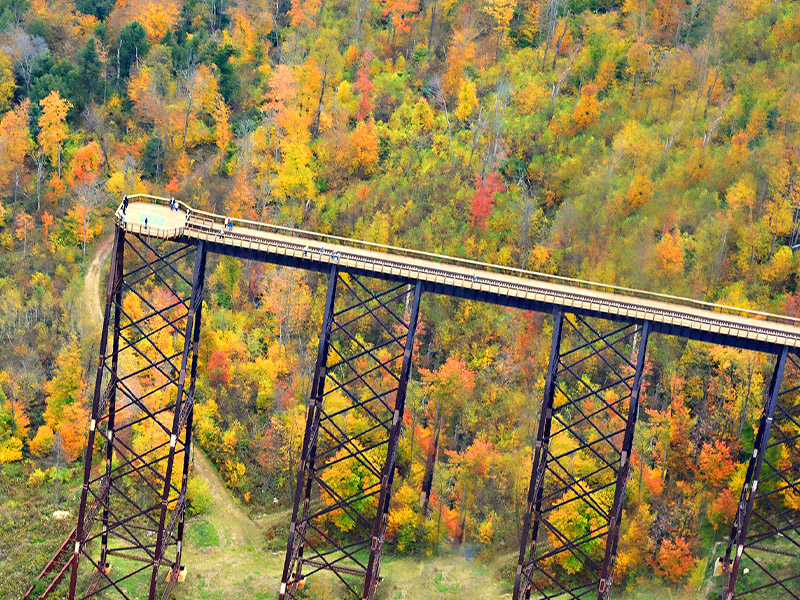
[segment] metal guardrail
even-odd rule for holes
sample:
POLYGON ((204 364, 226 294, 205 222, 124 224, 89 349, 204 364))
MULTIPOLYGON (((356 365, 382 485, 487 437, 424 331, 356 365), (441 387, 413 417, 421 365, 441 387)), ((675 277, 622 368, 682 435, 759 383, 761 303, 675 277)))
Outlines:
MULTIPOLYGON (((800 318, 720 304, 678 296, 572 278, 434 253, 316 232, 233 217, 228 217, 193 208, 180 200, 147 194, 133 194, 126 197, 130 200, 140 199, 167 206, 173 201, 187 213, 187 220, 197 220, 208 226, 217 225, 223 231, 226 218, 237 226, 267 233, 280 234, 316 241, 343 245, 427 260, 454 266, 479 269, 484 271, 576 287, 585 290, 598 291, 647 300, 653 300, 764 321, 780 323, 800 327, 800 318)), ((174 235, 183 234, 183 227, 180 232, 174 235)), ((149 231, 142 231, 146 236, 149 231)))

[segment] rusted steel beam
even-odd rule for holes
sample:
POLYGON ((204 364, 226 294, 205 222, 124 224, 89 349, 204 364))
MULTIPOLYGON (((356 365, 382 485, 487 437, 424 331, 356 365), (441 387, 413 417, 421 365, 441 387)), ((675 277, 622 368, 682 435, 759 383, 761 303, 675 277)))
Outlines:
POLYGON ((800 501, 800 382, 800 364, 795 354, 784 348, 777 356, 772 376, 765 400, 728 544, 723 562, 723 582, 720 599, 748 598, 757 592, 769 590, 778 597, 794 600, 800 600, 800 513, 793 503, 800 501), (758 584, 752 578, 744 579, 739 576, 745 565, 759 573, 758 584), (770 554, 779 554, 791 560, 778 562, 768 559, 770 554))

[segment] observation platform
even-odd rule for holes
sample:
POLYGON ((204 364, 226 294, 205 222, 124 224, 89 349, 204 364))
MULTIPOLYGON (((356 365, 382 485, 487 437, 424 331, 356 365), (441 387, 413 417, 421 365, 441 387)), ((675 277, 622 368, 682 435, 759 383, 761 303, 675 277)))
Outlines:
POLYGON ((649 321, 653 331, 742 348, 776 353, 784 346, 800 348, 800 319, 715 304, 691 299, 566 278, 420 251, 406 249, 252 221, 231 218, 232 228, 226 228, 224 216, 194 209, 183 202, 175 201, 176 210, 169 209, 170 199, 146 195, 131 195, 124 216, 121 204, 116 213, 117 225, 135 234, 196 244, 203 239, 211 252, 328 273, 334 263, 342 271, 383 279, 410 283, 423 282, 426 291, 506 306, 551 313, 559 309, 620 322, 649 321))

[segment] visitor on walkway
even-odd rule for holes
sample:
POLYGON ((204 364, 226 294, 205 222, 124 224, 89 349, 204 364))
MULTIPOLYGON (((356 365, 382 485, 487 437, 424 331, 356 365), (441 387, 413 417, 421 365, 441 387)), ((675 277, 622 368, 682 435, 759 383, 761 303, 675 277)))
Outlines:
POLYGON ((129 196, 125 195, 123 201, 122 210, 123 216, 126 212, 126 210, 129 202, 128 197, 129 196))

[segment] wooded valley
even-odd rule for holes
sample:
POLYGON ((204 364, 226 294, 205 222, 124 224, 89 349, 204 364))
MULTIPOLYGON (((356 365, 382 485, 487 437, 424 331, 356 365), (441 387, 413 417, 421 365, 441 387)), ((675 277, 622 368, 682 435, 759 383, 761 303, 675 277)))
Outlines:
MULTIPOLYGON (((99 337, 114 210, 125 194, 153 193, 223 214, 544 272, 800 317, 800 116, 800 2, 794 0, 24 0, 0 1, 0 598, 18 598, 63 539, 66 525, 49 519, 53 509, 75 510, 99 337), (40 515, 35 526, 22 523, 31 510, 40 515)), ((422 304, 387 537, 388 561, 465 554, 493 566, 485 576, 506 593, 513 577, 552 331, 551 317, 431 295, 422 304), (420 489, 432 475, 432 491, 422 511, 420 489)), ((775 357, 657 335, 650 342, 614 585, 624 592, 654 585, 667 597, 714 598, 713 560, 724 552, 775 357)), ((227 257, 209 258, 194 437, 248 515, 259 518, 291 508, 326 289, 326 277, 227 257)), ((207 481, 195 476, 190 482, 189 513, 201 516, 211 510, 207 481)), ((283 552, 288 521, 268 526, 264 546, 283 552)), ((557 518, 577 530, 594 527, 590 517, 565 510, 557 518)), ((334 477, 341 489, 359 489, 361 474, 350 470, 334 477)), ((343 534, 353 523, 334 512, 326 526, 343 534)), ((141 426, 131 443, 146 446, 151 431, 141 426)), ((785 509, 800 512, 800 497, 786 493, 785 509)), ((156 304, 170 301, 156 285, 149 299, 156 304)), ((567 560, 556 566, 568 575, 579 567, 567 560)))

